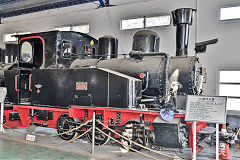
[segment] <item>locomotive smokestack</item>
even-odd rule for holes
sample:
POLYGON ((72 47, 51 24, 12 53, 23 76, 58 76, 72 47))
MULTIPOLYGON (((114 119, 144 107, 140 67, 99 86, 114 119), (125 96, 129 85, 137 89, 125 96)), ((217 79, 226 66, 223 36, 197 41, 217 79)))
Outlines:
POLYGON ((193 15, 196 10, 191 8, 179 8, 181 9, 176 9, 176 10, 171 12, 173 21, 173 25, 176 26, 177 26, 176 37, 176 56, 187 56, 188 54, 188 47, 189 29, 189 25, 192 25, 193 15))

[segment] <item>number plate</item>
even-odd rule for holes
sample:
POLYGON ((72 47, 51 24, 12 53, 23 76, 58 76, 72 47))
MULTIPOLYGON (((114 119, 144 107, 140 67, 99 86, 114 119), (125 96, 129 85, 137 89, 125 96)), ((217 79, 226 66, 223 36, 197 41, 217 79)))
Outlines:
POLYGON ((87 90, 87 82, 76 82, 76 90, 87 90))
POLYGON ((26 139, 28 141, 34 142, 35 140, 35 136, 33 135, 27 134, 26 139))

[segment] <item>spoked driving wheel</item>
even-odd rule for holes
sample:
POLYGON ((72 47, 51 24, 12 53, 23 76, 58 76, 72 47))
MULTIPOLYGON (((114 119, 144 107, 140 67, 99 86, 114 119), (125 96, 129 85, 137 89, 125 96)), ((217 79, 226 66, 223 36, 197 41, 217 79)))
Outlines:
MULTIPOLYGON (((107 142, 111 139, 109 137, 96 130, 95 133, 95 145, 103 145, 107 143, 109 143, 107 142)), ((86 136, 90 143, 92 143, 92 132, 88 132, 86 136)), ((110 134, 111 133, 107 131, 109 130, 101 130, 104 132, 108 134, 109 136, 110 134)))
MULTIPOLYGON (((136 119, 133 119, 128 121, 124 124, 125 130, 123 132, 123 136, 124 136, 132 141, 137 143, 141 145, 149 145, 145 143, 147 143, 148 139, 145 133, 146 126, 144 126, 145 128, 141 127, 141 128, 139 127, 140 121, 136 119)), ((129 148, 132 148, 137 150, 141 150, 142 148, 140 146, 136 145, 133 143, 123 138, 122 137, 121 141, 123 145, 123 148, 127 150, 128 152, 129 148)))
MULTIPOLYGON (((69 122, 73 122, 75 121, 74 119, 69 117, 68 114, 64 114, 60 116, 57 122, 57 130, 58 134, 66 132, 74 128, 76 127, 69 122)), ((74 138, 79 134, 74 130, 74 131, 59 135, 62 139, 66 140, 70 140, 74 138)))
MULTIPOLYGON (((110 137, 105 135, 97 130, 98 129, 95 129, 95 143, 93 144, 98 145, 102 145, 108 143, 108 142, 110 139, 110 137)), ((98 128, 100 129, 108 135, 112 134, 111 133, 111 132, 108 131, 110 130, 104 129, 103 130, 103 126, 97 123, 96 124, 96 128, 98 128)), ((89 142, 92 143, 92 131, 91 131, 87 133, 86 136, 89 142)), ((103 119, 100 117, 96 118, 99 119, 103 119)))

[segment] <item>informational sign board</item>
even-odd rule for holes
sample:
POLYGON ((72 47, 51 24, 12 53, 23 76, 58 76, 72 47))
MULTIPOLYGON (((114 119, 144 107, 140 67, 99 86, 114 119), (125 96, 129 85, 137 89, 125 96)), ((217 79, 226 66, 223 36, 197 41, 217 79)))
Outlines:
POLYGON ((209 123, 226 124, 226 107, 227 97, 215 96, 203 96, 189 95, 187 99, 186 110, 185 120, 188 121, 205 122, 209 123))
POLYGON ((7 92, 7 91, 6 87, 0 87, 0 103, 4 103, 7 92))

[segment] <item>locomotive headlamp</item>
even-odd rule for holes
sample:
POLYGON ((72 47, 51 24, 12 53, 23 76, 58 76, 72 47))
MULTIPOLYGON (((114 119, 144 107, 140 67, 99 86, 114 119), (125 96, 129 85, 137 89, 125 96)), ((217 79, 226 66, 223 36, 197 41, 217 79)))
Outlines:
POLYGON ((139 79, 140 77, 141 79, 145 78, 145 74, 144 73, 140 73, 139 75, 139 79))
POLYGON ((22 43, 20 55, 21 57, 21 61, 26 62, 24 63, 28 63, 32 60, 33 54, 33 49, 32 44, 26 41, 27 42, 22 43))

